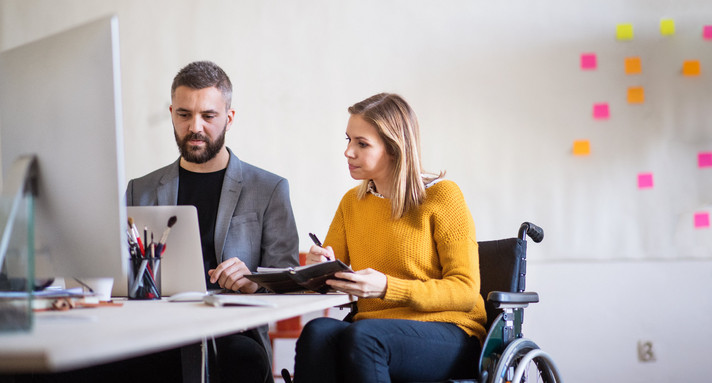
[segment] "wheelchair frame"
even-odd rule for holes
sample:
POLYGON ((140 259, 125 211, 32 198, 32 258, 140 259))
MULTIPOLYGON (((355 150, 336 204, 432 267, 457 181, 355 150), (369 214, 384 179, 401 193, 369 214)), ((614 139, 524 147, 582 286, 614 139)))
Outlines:
MULTIPOLYGON (((562 382, 559 370, 550 355, 542 350, 531 340, 524 338, 522 331, 523 317, 523 311, 529 304, 539 302, 539 297, 537 292, 524 292, 524 273, 520 273, 519 291, 515 292, 491 291, 486 298, 495 308, 503 310, 493 322, 483 343, 478 366, 480 374, 479 382, 486 383, 513 383, 528 382, 527 371, 529 363, 533 361, 544 382, 562 382)), ((520 226, 518 237, 524 241, 528 235, 537 244, 543 239, 544 234, 541 228, 529 222, 525 222, 520 226)), ((522 270, 526 270, 526 251, 520 260, 522 270)))

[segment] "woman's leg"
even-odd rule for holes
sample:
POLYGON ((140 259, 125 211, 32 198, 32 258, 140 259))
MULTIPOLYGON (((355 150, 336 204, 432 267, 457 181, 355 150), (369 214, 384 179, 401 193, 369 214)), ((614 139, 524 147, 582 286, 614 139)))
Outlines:
POLYGON ((337 355, 342 351, 337 349, 338 339, 343 330, 351 324, 332 318, 317 318, 310 321, 305 325, 297 342, 296 346, 295 369, 294 373, 295 383, 301 383, 336 382, 341 381, 341 369, 338 365, 337 355))
POLYGON ((345 330, 339 340, 345 382, 381 382, 400 381, 436 381, 456 377, 475 377, 480 350, 480 345, 476 338, 472 338, 454 324, 446 323, 388 319, 366 319, 354 323, 345 330))

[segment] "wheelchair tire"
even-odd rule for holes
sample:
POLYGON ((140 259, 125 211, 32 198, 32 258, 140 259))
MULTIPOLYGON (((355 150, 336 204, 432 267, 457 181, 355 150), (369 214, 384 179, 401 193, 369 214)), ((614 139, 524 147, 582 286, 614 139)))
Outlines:
POLYGON ((493 374, 490 377, 492 383, 505 383, 509 382, 516 383, 524 382, 531 383, 539 382, 550 383, 560 382, 558 371, 546 353, 538 353, 534 358, 525 358, 525 356, 531 352, 540 349, 533 341, 526 339, 516 339, 507 346, 498 361, 493 374), (516 381, 513 380, 516 370, 522 378, 516 381), (521 361, 529 365, 519 367, 521 361))
POLYGON ((520 361, 514 372, 513 382, 521 382, 524 375, 527 371, 532 361, 540 361, 536 364, 538 369, 546 368, 550 369, 549 374, 553 374, 553 382, 561 382, 560 373, 555 363, 549 354, 540 349, 536 349, 528 352, 520 361))

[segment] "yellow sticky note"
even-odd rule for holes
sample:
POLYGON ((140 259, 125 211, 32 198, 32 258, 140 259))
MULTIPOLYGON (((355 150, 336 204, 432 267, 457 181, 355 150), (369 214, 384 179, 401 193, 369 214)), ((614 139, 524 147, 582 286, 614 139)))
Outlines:
POLYGON ((589 155, 590 153, 590 144, 589 140, 576 140, 573 144, 573 154, 578 156, 589 155))
POLYGON ((633 25, 628 23, 624 24, 618 24, 616 28, 616 38, 619 40, 632 40, 634 35, 633 30, 633 25))
POLYGON ((660 22, 660 31, 661 35, 666 36, 674 35, 675 33, 675 23, 673 19, 662 19, 660 22))
POLYGON ((642 87, 629 87, 628 90, 628 103, 635 104, 645 103, 644 102, 645 97, 644 94, 644 88, 642 87))
POLYGON ((682 73, 685 76, 696 76, 700 74, 700 64, 699 60, 688 60, 683 62, 682 73))
POLYGON ((640 57, 627 57, 629 58, 625 58, 624 64, 625 68, 625 73, 628 74, 639 74, 642 72, 642 68, 641 61, 640 57))

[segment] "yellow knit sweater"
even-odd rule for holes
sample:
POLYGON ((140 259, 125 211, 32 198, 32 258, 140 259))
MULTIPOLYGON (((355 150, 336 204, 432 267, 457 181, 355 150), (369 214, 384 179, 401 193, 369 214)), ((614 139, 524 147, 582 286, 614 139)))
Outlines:
POLYGON ((443 180, 429 187, 423 204, 396 221, 391 218, 391 205, 389 199, 379 198, 369 193, 361 200, 357 199, 356 188, 349 190, 342 199, 331 225, 324 244, 332 247, 337 258, 359 270, 370 267, 387 275, 387 290, 383 298, 358 299, 356 320, 371 318, 390 318, 454 323, 470 335, 477 336, 482 343, 485 335, 486 314, 483 300, 479 293, 480 285, 478 247, 475 237, 474 223, 461 191, 454 182, 443 180))

